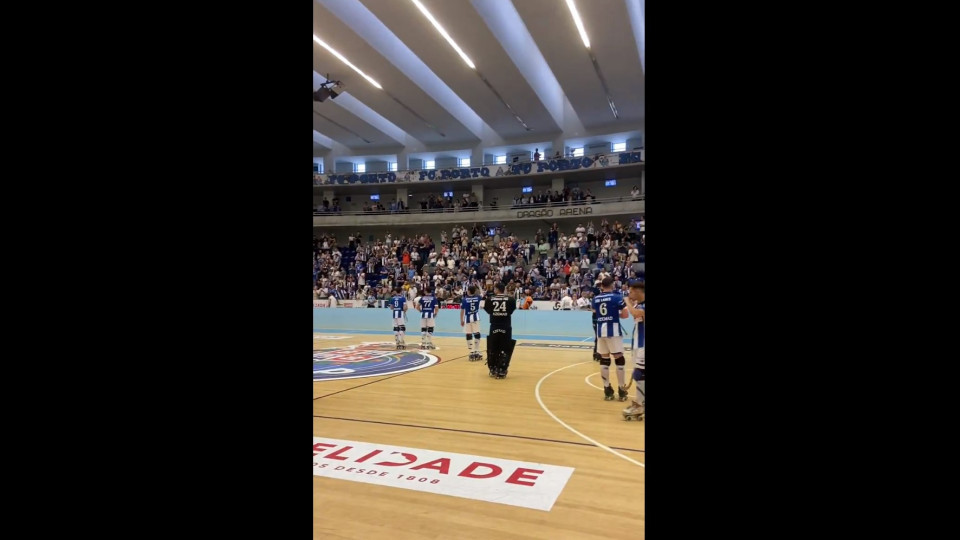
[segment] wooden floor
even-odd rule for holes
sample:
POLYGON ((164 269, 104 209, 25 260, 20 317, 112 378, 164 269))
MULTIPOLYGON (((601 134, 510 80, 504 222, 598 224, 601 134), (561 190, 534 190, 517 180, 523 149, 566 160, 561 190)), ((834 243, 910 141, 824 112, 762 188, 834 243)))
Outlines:
MULTIPOLYGON (((314 436, 571 467, 575 470, 549 512, 458 497, 314 476, 314 538, 389 539, 608 539, 614 537, 644 538, 644 422, 625 421, 619 412, 630 402, 603 401, 597 362, 592 361, 592 351, 517 347, 506 380, 490 379, 484 362, 468 362, 464 338, 434 338, 439 364, 398 375, 314 382, 314 436), (537 401, 537 383, 543 406, 537 401), (583 436, 561 425, 561 421, 583 436)), ((389 335, 314 340, 314 348, 343 347, 364 342, 393 340, 389 335)), ((407 344, 417 344, 419 335, 409 335, 407 344)))

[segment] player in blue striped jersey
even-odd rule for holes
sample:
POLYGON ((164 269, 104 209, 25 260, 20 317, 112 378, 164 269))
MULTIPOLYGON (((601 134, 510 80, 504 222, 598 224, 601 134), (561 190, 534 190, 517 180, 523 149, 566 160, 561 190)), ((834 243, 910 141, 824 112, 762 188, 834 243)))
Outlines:
POLYGON ((613 290, 613 278, 605 277, 601 283, 601 292, 594 297, 592 303, 596 317, 597 351, 600 355, 601 375, 604 386, 604 400, 613 400, 614 393, 609 380, 610 357, 613 353, 619 386, 619 401, 625 401, 628 396, 625 384, 625 362, 620 319, 628 316, 627 306, 621 294, 613 290))
POLYGON ((432 342, 432 335, 434 331, 435 321, 436 316, 439 310, 439 303, 433 295, 429 286, 425 286, 423 293, 415 307, 421 314, 421 326, 422 338, 421 349, 436 349, 432 342))
POLYGON ((390 300, 389 305, 393 314, 393 328, 395 335, 396 346, 397 350, 405 350, 405 325, 407 305, 407 300, 402 291, 402 287, 395 287, 393 291, 394 295, 390 300))
POLYGON ((468 294, 464 296, 461 303, 460 318, 460 324, 465 330, 468 349, 470 352, 469 361, 477 361, 482 359, 482 355, 480 351, 480 335, 479 316, 481 297, 477 295, 477 287, 474 285, 470 285, 467 290, 468 294))
POLYGON ((642 419, 645 414, 645 312, 645 285, 643 281, 633 280, 630 285, 628 309, 635 322, 632 343, 632 348, 634 363, 634 367, 632 379, 636 384, 636 397, 631 406, 623 410, 624 419, 632 417, 642 419))

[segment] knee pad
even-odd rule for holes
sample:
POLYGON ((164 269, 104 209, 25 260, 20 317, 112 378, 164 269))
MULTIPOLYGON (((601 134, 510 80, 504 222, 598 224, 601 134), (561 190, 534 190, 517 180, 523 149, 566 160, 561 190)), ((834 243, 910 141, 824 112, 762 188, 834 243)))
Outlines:
POLYGON ((480 340, 481 339, 481 335, 478 331, 477 333, 474 333, 473 335, 476 340, 480 340))
POLYGON ((625 365, 625 359, 622 355, 620 356, 616 356, 614 361, 616 366, 621 366, 621 367, 625 365))
POLYGON ((601 357, 599 361, 600 365, 603 366, 610 366, 611 362, 610 358, 605 358, 601 357))
POLYGON ((393 329, 394 332, 398 332, 400 327, 398 326, 394 326, 393 329))
POLYGON ((434 331, 434 327, 428 327, 427 330, 428 333, 432 334, 434 331))
POLYGON ((632 377, 634 381, 644 381, 645 379, 645 370, 641 368, 634 368, 633 375, 632 377))
POLYGON ((428 332, 427 331, 427 328, 424 326, 421 327, 421 332, 424 333, 428 332))
POLYGON ((465 338, 466 338, 467 341, 472 341, 473 337, 472 334, 466 334, 465 338))
POLYGON ((405 329, 406 331, 405 325, 400 325, 399 328, 400 331, 404 331, 405 333, 405 329))

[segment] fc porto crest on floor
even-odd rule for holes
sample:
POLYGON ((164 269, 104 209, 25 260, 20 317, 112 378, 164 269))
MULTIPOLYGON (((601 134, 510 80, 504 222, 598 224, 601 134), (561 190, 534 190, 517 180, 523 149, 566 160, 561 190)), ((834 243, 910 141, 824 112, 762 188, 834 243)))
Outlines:
POLYGON ((314 382, 358 378, 396 374, 428 367, 440 361, 438 357, 416 349, 411 350, 397 351, 393 342, 369 343, 347 347, 326 348, 314 350, 313 371, 314 382))

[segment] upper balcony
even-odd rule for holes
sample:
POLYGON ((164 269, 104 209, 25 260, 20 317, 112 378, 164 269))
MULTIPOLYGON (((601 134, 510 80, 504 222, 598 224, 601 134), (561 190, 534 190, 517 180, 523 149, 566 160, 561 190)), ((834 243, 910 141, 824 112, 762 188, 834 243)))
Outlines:
POLYGON ((363 174, 314 174, 314 185, 318 187, 327 187, 341 191, 356 186, 383 184, 414 184, 420 182, 484 182, 489 179, 508 178, 514 180, 518 177, 545 178, 562 176, 574 180, 592 179, 596 177, 640 176, 640 172, 644 167, 643 150, 609 155, 573 157, 507 164, 487 164, 476 167, 385 172, 374 172, 363 174))

